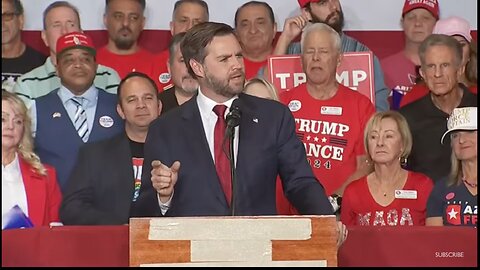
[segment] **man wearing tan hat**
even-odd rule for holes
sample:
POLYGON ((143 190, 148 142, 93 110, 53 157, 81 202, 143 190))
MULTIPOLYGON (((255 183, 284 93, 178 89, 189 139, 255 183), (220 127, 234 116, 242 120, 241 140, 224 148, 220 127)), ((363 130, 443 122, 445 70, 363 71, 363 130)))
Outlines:
POLYGON ((116 110, 117 98, 115 94, 108 93, 101 89, 95 87, 94 83, 97 67, 95 56, 96 50, 90 37, 80 32, 72 32, 59 37, 56 44, 57 72, 61 82, 61 87, 35 100, 30 109, 32 121, 32 131, 35 137, 35 151, 44 162, 54 166, 57 171, 57 179, 63 192, 67 180, 75 162, 79 148, 85 143, 108 138, 122 131, 124 125, 116 110))
POLYGON ((385 83, 392 91, 391 108, 397 110, 399 107, 400 101, 405 94, 409 92, 417 77, 416 66, 420 66, 420 59, 418 53, 420 45, 432 32, 436 22, 439 18, 439 5, 437 0, 418 1, 412 0, 405 0, 402 12, 402 16, 400 21, 405 37, 405 45, 403 50, 386 57, 380 61, 385 73, 385 83))
MULTIPOLYGON (((341 35, 341 48, 342 52, 354 52, 371 51, 369 48, 355 39, 346 35, 343 31, 344 21, 344 17, 341 5, 339 0, 297 0, 303 13, 300 15, 286 19, 282 33, 278 39, 273 55, 294 54, 301 54, 301 47, 299 42, 292 42, 302 31, 309 22, 316 23, 325 23, 331 27, 341 35)), ((374 54, 373 65, 374 71, 375 107, 377 111, 385 111, 389 109, 389 104, 387 99, 390 93, 390 91, 384 82, 384 75, 378 59, 374 54)))

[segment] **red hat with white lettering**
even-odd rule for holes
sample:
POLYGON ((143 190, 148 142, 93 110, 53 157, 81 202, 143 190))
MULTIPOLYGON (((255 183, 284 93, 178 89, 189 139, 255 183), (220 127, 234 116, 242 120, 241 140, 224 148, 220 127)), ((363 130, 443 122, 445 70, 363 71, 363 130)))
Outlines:
POLYGON ((56 45, 57 57, 58 57, 63 53, 68 50, 77 48, 85 50, 94 56, 96 55, 96 50, 93 43, 92 39, 88 36, 83 33, 77 32, 72 32, 64 35, 59 38, 56 45))
POLYGON ((406 0, 404 4, 402 13, 402 17, 407 13, 414 9, 421 8, 428 10, 438 21, 439 17, 439 5, 437 0, 406 0))
POLYGON ((309 3, 314 2, 318 2, 321 0, 298 0, 298 2, 301 8, 303 8, 309 3))

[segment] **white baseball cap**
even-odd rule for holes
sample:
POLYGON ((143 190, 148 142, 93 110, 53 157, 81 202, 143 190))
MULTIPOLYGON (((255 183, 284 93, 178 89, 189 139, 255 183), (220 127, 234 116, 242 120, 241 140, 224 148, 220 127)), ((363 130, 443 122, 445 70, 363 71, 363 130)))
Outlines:
POLYGON ((443 135, 441 139, 441 143, 444 144, 444 138, 449 134, 454 131, 463 130, 477 130, 477 107, 464 107, 460 108, 455 108, 452 113, 449 117, 447 123, 447 131, 443 135))

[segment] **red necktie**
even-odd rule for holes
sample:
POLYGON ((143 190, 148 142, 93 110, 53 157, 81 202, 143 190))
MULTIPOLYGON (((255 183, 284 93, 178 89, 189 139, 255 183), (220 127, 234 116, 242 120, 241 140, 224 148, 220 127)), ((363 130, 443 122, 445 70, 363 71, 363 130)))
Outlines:
POLYGON ((212 109, 218 117, 215 127, 214 132, 214 142, 215 164, 216 170, 221 184, 227 200, 229 206, 231 202, 231 179, 230 162, 226 154, 229 150, 230 140, 227 138, 223 149, 222 145, 225 135, 226 125, 224 115, 227 108, 225 105, 217 105, 212 109))

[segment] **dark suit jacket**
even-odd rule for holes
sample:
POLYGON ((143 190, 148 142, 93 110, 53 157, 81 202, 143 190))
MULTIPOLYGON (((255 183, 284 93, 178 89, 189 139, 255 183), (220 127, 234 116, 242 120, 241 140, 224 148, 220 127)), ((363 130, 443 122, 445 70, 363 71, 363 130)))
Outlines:
MULTIPOLYGON (((282 177, 287 197, 299 210, 303 214, 332 214, 332 208, 320 183, 316 180, 306 159, 304 147, 295 134, 294 118, 287 107, 277 102, 241 94, 242 108, 242 116, 240 126, 237 162, 236 215, 276 215, 275 189, 277 173, 282 177)), ((152 123, 147 136, 145 147, 145 156, 140 196, 136 204, 138 214, 142 216, 157 216, 161 215, 156 193, 151 182, 151 161, 157 159, 168 166, 178 159, 181 163, 178 180, 175 186, 173 198, 166 216, 218 216, 231 214, 216 172, 214 163, 208 145, 196 99, 195 97, 152 123)))
POLYGON ((127 224, 130 216, 130 210, 133 198, 134 186, 134 178, 132 158, 129 141, 124 132, 112 138, 93 143, 88 143, 81 148, 79 154, 78 159, 67 185, 60 211, 60 218, 65 225, 106 225, 127 224))
POLYGON ((19 162, 27 199, 28 211, 28 215, 34 226, 48 226, 52 222, 59 222, 59 211, 62 195, 57 181, 55 168, 45 164, 46 171, 47 175, 42 175, 36 172, 32 166, 19 156, 19 162))

